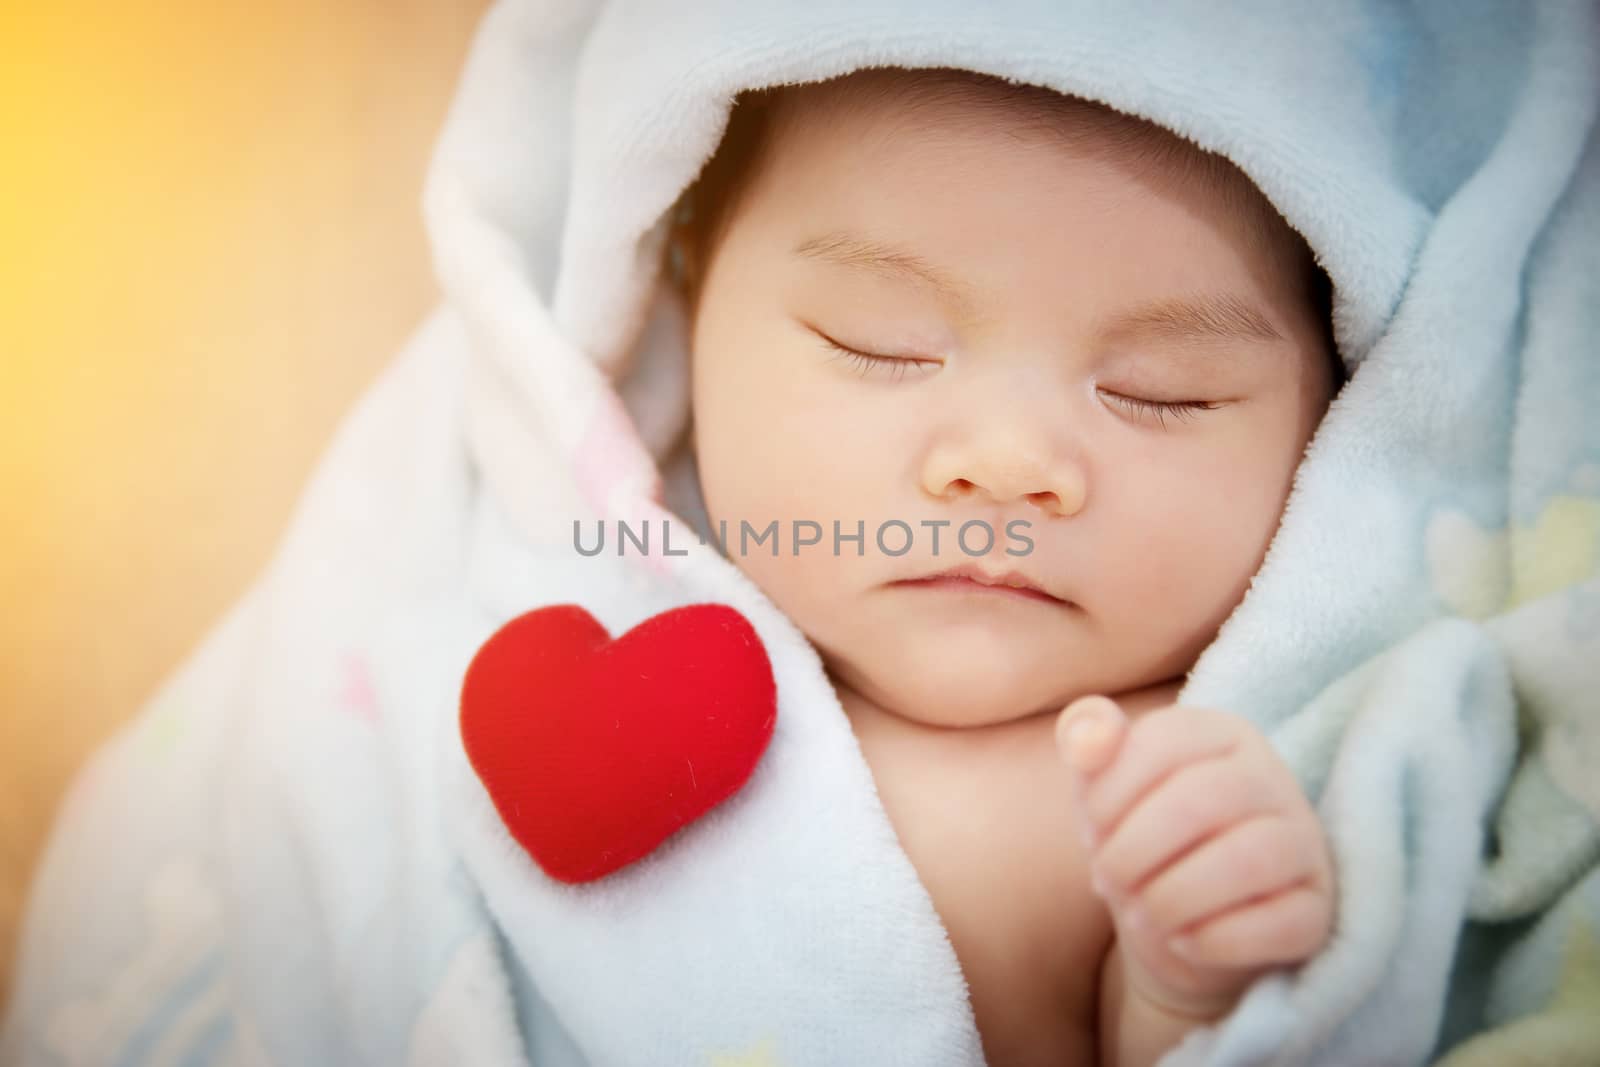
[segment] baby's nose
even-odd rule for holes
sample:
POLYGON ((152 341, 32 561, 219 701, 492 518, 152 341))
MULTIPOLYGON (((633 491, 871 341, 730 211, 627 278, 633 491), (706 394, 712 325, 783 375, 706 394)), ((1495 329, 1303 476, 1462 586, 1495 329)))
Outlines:
POLYGON ((1023 499, 1050 516, 1070 516, 1081 510, 1085 502, 1086 481, 1081 464, 1066 454, 1017 447, 1015 441, 946 446, 931 450, 923 472, 924 489, 937 498, 955 500, 979 495, 1002 505, 1023 499))

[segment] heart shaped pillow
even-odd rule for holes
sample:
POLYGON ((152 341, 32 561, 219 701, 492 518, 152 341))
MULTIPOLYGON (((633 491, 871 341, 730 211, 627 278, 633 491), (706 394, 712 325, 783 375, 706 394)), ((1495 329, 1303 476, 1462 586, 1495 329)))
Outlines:
POLYGON ((476 652, 465 673, 459 718, 466 754, 514 839, 553 878, 570 883, 596 880, 648 854, 672 835, 738 791, 751 775, 771 736, 776 713, 776 688, 767 654, 755 630, 739 612, 724 604, 693 604, 655 615, 615 639, 582 606, 563 604, 529 611, 504 625, 476 652))

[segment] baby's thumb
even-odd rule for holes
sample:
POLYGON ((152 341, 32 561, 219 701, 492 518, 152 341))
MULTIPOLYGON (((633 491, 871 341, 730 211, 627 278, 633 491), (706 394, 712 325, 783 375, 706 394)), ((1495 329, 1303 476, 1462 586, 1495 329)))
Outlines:
POLYGON ((1126 725, 1126 718, 1115 701, 1105 695, 1090 695, 1079 698, 1067 706, 1058 719, 1056 730, 1058 749, 1063 761, 1071 768, 1085 775, 1094 775, 1109 764, 1114 757, 1126 725))

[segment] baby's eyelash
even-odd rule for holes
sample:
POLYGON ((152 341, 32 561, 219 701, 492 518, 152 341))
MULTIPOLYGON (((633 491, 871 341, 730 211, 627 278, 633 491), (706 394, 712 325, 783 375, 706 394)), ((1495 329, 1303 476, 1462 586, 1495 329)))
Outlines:
MULTIPOLYGON (((860 351, 841 344, 819 332, 817 335, 827 347, 835 353, 835 358, 844 359, 854 372, 863 377, 876 367, 891 365, 891 380, 897 381, 907 373, 910 366, 924 367, 940 365, 938 360, 887 356, 860 351)), ((1197 401, 1156 401, 1132 397, 1107 391, 1106 395, 1113 397, 1140 415, 1153 415, 1164 430, 1166 426, 1165 419, 1168 412, 1183 421, 1194 420, 1199 412, 1213 410, 1221 405, 1217 402, 1197 401)))
POLYGON ((1165 417, 1168 412, 1185 421, 1194 419, 1198 412, 1213 410, 1221 405, 1216 402, 1194 401, 1180 401, 1172 402, 1154 401, 1131 397, 1107 391, 1106 395, 1113 397, 1121 403, 1132 408, 1140 415, 1153 414, 1161 426, 1165 429, 1165 417))
POLYGON ((885 356, 856 350, 840 344, 828 337, 819 333, 819 337, 828 348, 836 353, 835 358, 844 359, 854 372, 863 377, 875 367, 886 365, 892 365, 891 380, 898 380, 904 376, 912 365, 922 368, 939 365, 939 361, 918 358, 885 356))

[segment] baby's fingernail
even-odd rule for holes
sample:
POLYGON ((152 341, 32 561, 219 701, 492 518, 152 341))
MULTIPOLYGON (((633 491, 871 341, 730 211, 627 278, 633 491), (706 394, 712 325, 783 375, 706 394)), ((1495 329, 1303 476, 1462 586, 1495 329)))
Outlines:
POLYGON ((1082 698, 1068 707, 1064 723, 1063 743, 1069 757, 1076 762, 1098 750, 1113 729, 1103 706, 1107 698, 1082 698))
POLYGON ((1115 702, 1103 694, 1093 694, 1077 698, 1065 708, 1069 723, 1075 724, 1082 721, 1106 717, 1107 713, 1116 711, 1115 702))
POLYGON ((1067 725, 1067 745, 1080 749, 1105 733, 1108 728, 1107 724, 1095 717, 1086 715, 1077 717, 1067 725))

